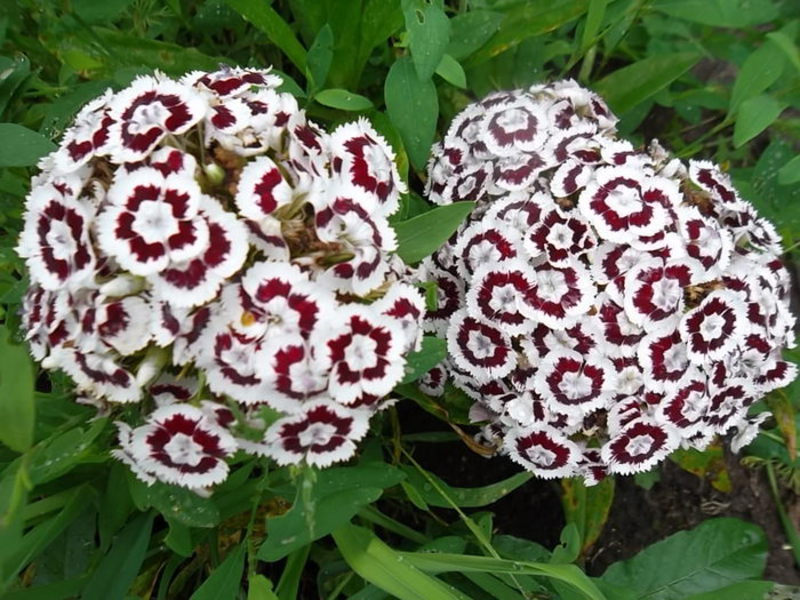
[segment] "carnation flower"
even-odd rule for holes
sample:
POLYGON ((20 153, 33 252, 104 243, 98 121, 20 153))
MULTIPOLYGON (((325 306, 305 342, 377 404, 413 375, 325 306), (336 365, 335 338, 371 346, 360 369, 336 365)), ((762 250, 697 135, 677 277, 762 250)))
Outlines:
POLYGON ((780 240, 772 226, 738 195, 727 175, 711 162, 675 160, 655 141, 646 152, 615 136, 616 118, 597 95, 569 80, 515 91, 495 93, 458 114, 429 162, 427 194, 437 205, 471 199, 477 204, 470 217, 447 243, 424 262, 417 276, 437 286, 438 306, 425 314, 424 328, 446 338, 449 358, 421 378, 420 390, 431 395, 443 394, 448 380, 474 400, 470 418, 483 426, 478 436, 540 478, 580 476, 591 486, 610 473, 629 474, 651 469, 678 447, 703 449, 716 436, 737 432, 732 445, 736 450, 752 440, 764 416, 748 417, 748 408, 763 395, 793 381, 797 368, 781 358, 782 349, 793 345, 794 318, 788 308, 788 273, 780 262, 780 240))
POLYGON ((120 448, 113 453, 148 484, 158 480, 204 492, 227 478, 228 460, 238 451, 270 455, 281 464, 302 462, 321 467, 352 458, 373 414, 389 405, 384 399, 403 377, 406 355, 420 347, 424 301, 405 266, 392 254, 398 244, 389 221, 404 190, 390 146, 366 119, 342 124, 329 134, 308 119, 291 95, 277 91, 282 79, 268 71, 225 67, 213 73, 193 72, 177 82, 161 74, 140 77, 119 93, 109 90, 80 110, 56 152, 42 160, 27 200, 18 250, 28 267, 32 284, 23 301, 22 320, 32 353, 46 368, 63 370, 73 378, 82 397, 118 418, 120 448), (120 414, 118 404, 136 405, 120 414))

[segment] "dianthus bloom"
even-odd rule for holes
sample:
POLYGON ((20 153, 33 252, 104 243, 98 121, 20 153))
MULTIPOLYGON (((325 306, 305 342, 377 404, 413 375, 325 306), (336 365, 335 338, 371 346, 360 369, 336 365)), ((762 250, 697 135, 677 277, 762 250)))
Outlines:
POLYGON ((109 91, 82 108, 56 151, 42 161, 28 198, 18 250, 28 266, 31 284, 23 303, 23 324, 35 359, 71 375, 83 397, 111 412, 120 403, 139 403, 139 423, 118 423, 121 448, 113 452, 147 482, 159 480, 200 490, 225 480, 229 459, 237 450, 271 456, 281 464, 304 462, 322 467, 352 457, 372 415, 386 405, 383 399, 403 376, 406 355, 418 346, 423 303, 420 292, 407 282, 410 272, 394 254, 397 239, 388 221, 404 191, 390 146, 365 119, 341 125, 329 134, 309 120, 291 95, 277 91, 281 79, 268 71, 224 67, 213 73, 194 72, 176 81, 161 75, 139 77, 122 92, 109 91))
POLYGON ((735 191, 728 176, 710 162, 673 160, 655 141, 646 152, 615 136, 615 118, 600 97, 568 80, 519 91, 496 93, 460 112, 429 164, 428 198, 439 205, 467 199, 478 202, 471 216, 445 246, 423 263, 423 277, 438 285, 438 306, 426 315, 425 328, 447 338, 448 358, 420 381, 423 392, 441 395, 447 379, 474 399, 472 418, 485 424, 480 437, 541 478, 580 476, 590 485, 609 473, 629 474, 650 469, 678 447, 704 449, 715 437, 737 429, 733 449, 750 442, 765 414, 748 417, 748 408, 764 394, 790 383, 797 368, 782 359, 781 349, 793 346, 794 319, 788 308, 789 276, 780 261, 780 239, 772 225, 735 191))

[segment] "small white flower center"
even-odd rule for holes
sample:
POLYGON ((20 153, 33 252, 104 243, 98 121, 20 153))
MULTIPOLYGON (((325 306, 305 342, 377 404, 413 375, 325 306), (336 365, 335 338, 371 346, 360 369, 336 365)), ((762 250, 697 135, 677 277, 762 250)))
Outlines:
POLYGON ((665 277, 654 283, 652 287, 653 292, 652 301, 654 305, 663 311, 669 311, 675 309, 678 305, 683 294, 683 290, 677 280, 665 277))
POLYGON ((350 369, 354 371, 362 371, 375 365, 377 361, 377 343, 372 337, 361 335, 355 335, 350 343, 345 350, 344 359, 350 369))
POLYGON ((133 228, 147 243, 163 242, 179 231, 178 223, 172 214, 171 206, 163 202, 147 200, 141 203, 135 217, 133 228))
POLYGON ((670 347, 664 354, 664 364, 667 370, 671 372, 682 371, 688 363, 688 360, 685 349, 681 344, 677 344, 670 347))
POLYGON ((298 439, 301 446, 307 448, 316 445, 324 446, 329 443, 331 439, 336 433, 336 429, 333 425, 325 423, 312 423, 304 430, 298 434, 298 439))
POLYGON ((506 110, 498 116, 496 123, 501 128, 507 133, 523 130, 528 128, 528 124, 529 114, 524 110, 517 108, 513 108, 506 110))
POLYGON ((497 312, 510 312, 514 310, 516 303, 516 288, 511 284, 505 284, 493 288, 489 305, 491 309, 497 312))
POLYGON ((638 190, 624 186, 620 186, 611 190, 606 198, 606 202, 611 210, 621 217, 625 217, 641 210, 642 202, 638 190))
POLYGON ((588 396, 592 390, 592 382, 590 378, 581 373, 569 372, 563 375, 561 380, 558 385, 559 390, 570 400, 577 400, 588 396))
POLYGON ((55 258, 60 260, 64 260, 74 256, 76 248, 76 243, 67 224, 61 221, 51 221, 49 230, 46 236, 46 243, 51 249, 55 258))
POLYGON ((141 105, 135 109, 128 126, 129 132, 134 135, 146 132, 154 126, 161 126, 170 115, 169 111, 159 102, 147 104, 141 105))
POLYGON ((650 435, 639 435, 631 438, 626 448, 628 453, 629 454, 634 457, 641 455, 646 454, 651 450, 654 440, 650 435))
POLYGON ((704 318, 700 326, 700 332, 705 340, 713 340, 722 337, 723 333, 723 328, 725 324, 725 319, 721 316, 717 314, 711 314, 704 318))
POLYGON ((488 337, 478 331, 472 331, 469 336, 467 346, 471 353, 479 360, 481 360, 491 356, 494 354, 494 345, 488 337))
POLYGON ((572 230, 567 225, 560 223, 556 223, 551 228, 548 234, 547 239, 548 244, 556 248, 563 249, 567 249, 571 247, 572 243, 572 230))
POLYGON ((474 271, 484 264, 498 263, 502 258, 500 251, 491 242, 483 241, 473 245, 469 250, 468 258, 470 267, 474 271))
POLYGON ((201 445, 197 443, 188 435, 181 433, 177 433, 172 438, 164 447, 164 450, 168 455, 171 461, 176 464, 185 464, 193 467, 199 464, 205 454, 201 445))
POLYGON ((552 270, 548 271, 544 271, 538 274, 537 287, 537 294, 543 299, 547 301, 555 302, 560 300, 568 290, 566 283, 566 279, 563 273, 559 271, 552 270))
POLYGON ((540 446, 534 446, 527 450, 526 451, 527 458, 534 464, 544 467, 549 467, 555 462, 555 453, 540 446))

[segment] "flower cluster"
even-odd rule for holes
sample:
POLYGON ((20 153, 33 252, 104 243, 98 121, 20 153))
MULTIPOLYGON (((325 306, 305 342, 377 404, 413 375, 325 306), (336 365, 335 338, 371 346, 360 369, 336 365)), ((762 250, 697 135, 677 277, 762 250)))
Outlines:
POLYGON ((788 310, 789 277, 780 260, 780 239, 774 228, 738 195, 726 174, 710 162, 673 160, 656 142, 643 152, 615 136, 615 118, 600 97, 568 80, 520 91, 494 94, 466 108, 455 120, 429 163, 428 197, 439 204, 472 199, 478 202, 469 220, 423 267, 422 276, 438 285, 438 306, 426 315, 425 328, 447 338, 449 358, 426 375, 420 387, 429 394, 441 394, 447 379, 475 400, 470 417, 485 424, 480 436, 541 478, 582 476, 590 485, 609 473, 628 474, 649 469, 678 447, 704 449, 715 437, 735 429, 734 450, 750 442, 767 413, 750 418, 747 407, 766 393, 789 383, 797 375, 795 366, 781 359, 781 349, 793 345, 794 318, 788 310))
POLYGON ((238 450, 266 455, 283 464, 303 462, 322 467, 353 456, 356 442, 365 435, 371 415, 386 405, 384 398, 403 376, 406 354, 418 346, 424 305, 420 292, 407 282, 409 271, 394 254, 396 239, 389 222, 403 188, 390 147, 365 119, 342 125, 329 134, 308 120, 291 95, 277 91, 282 80, 268 71, 224 67, 213 73, 194 72, 177 82, 160 74, 140 77, 120 93, 107 92, 81 109, 58 149, 43 160, 28 197, 18 252, 26 260, 31 280, 21 315, 33 356, 46 367, 62 369, 72 377, 84 399, 110 412, 118 403, 140 403, 141 425, 119 423, 120 448, 114 453, 146 481, 158 480, 199 489, 221 482, 228 473, 227 459, 238 450))

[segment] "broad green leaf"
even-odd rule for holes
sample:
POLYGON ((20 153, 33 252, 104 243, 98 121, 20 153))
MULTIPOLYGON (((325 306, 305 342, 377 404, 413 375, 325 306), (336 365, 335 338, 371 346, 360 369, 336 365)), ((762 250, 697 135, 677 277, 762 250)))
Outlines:
POLYGON ((743 101, 737 113, 733 137, 734 147, 740 147, 770 126, 780 115, 787 106, 771 96, 762 94, 743 101))
POLYGON ((85 511, 87 504, 92 501, 93 490, 85 484, 73 490, 70 498, 66 503, 61 511, 43 521, 25 533, 21 541, 12 547, 0 547, 0 593, 6 589, 10 581, 28 564, 39 555, 72 523, 85 511))
POLYGON ((451 35, 450 42, 447 48, 447 53, 457 60, 464 59, 482 47, 497 31, 503 19, 502 13, 485 10, 476 10, 460 14, 451 19, 451 35))
POLYGON ((570 478, 561 480, 562 492, 562 503, 567 523, 574 523, 577 527, 582 541, 580 552, 583 556, 597 540, 602 532, 608 517, 614 496, 614 478, 605 478, 596 485, 587 487, 580 478, 570 478))
POLYGON ((0 138, 2 142, 0 146, 0 167, 25 167, 35 165, 41 157, 56 149, 56 147, 50 140, 38 133, 14 123, 0 123, 0 138))
POLYGON ((81 577, 57 582, 34 586, 8 592, 3 595, 3 600, 66 600, 78 597, 86 582, 86 577, 81 577))
POLYGON ((760 577, 765 567, 767 545, 763 531, 755 525, 734 518, 718 518, 705 521, 693 530, 679 532, 662 541, 650 546, 631 559, 611 565, 602 576, 603 580, 613 585, 636 590, 641 597, 650 600, 684 600, 693 595, 709 592, 744 580, 760 577))
POLYGON ((683 469, 697 476, 702 480, 709 481, 714 488, 724 493, 731 493, 732 487, 729 473, 726 466, 724 453, 721 444, 713 443, 701 452, 695 449, 678 449, 671 454, 669 459, 683 469))
POLYGON ((422 345, 419 351, 414 351, 408 355, 406 365, 406 373, 401 383, 409 383, 415 381, 447 357, 447 341, 434 336, 424 336, 422 340, 422 345))
MULTIPOLYGON (((520 472, 496 483, 474 488, 451 487, 434 474, 428 472, 428 476, 432 478, 456 506, 463 508, 483 507, 499 500, 531 479, 532 475, 527 472, 520 472)), ((451 508, 451 503, 427 481, 425 477, 415 468, 404 466, 403 470, 407 476, 406 482, 414 487, 419 496, 425 503, 433 506, 451 508)))
POLYGON ((426 80, 431 77, 439 64, 447 48, 450 38, 450 22, 442 8, 425 0, 402 0, 406 28, 408 32, 408 41, 414 66, 420 80, 426 80))
POLYGON ((172 519, 168 519, 169 530, 164 539, 165 545, 176 554, 185 557, 190 557, 194 551, 194 546, 192 542, 191 532, 190 528, 179 521, 172 519))
POLYGON ((282 51, 300 71, 304 73, 306 69, 306 52, 285 20, 264 0, 227 0, 228 4, 246 20, 250 22, 258 29, 265 33, 272 43, 282 51))
POLYGON ((328 76, 333 56, 333 47, 334 39, 333 32, 329 24, 326 24, 318 33, 307 54, 307 74, 309 90, 313 96, 313 91, 323 87, 328 76))
MULTIPOLYGON (((292 508, 282 516, 271 518, 268 522, 268 536, 258 553, 258 558, 265 561, 275 561, 325 535, 347 522, 363 507, 377 500, 382 494, 384 489, 399 483, 404 477, 402 472, 388 465, 367 463, 351 467, 337 467, 326 469, 318 473, 312 487, 306 490, 300 485, 292 508)), ((307 479, 303 484, 312 485, 307 479)))
POLYGON ((8 342, 9 332, 4 325, 0 330, 0 442, 19 453, 29 449, 33 442, 35 418, 34 387, 34 370, 26 347, 8 342))
POLYGON ((474 206, 474 202, 458 202, 449 205, 441 206, 407 220, 394 224, 398 242, 397 254, 408 264, 415 264, 438 249, 452 234, 464 220, 474 206))
POLYGON ((717 27, 741 28, 769 22, 777 18, 778 14, 777 8, 773 2, 765 1, 752 2, 751 0, 655 0, 650 4, 651 8, 662 12, 670 16, 693 22, 717 27))
POLYGON ((30 75, 30 61, 24 54, 18 54, 13 59, 5 57, 0 57, 0 116, 1 118, 9 102, 15 94, 24 80, 30 75))
POLYGON ((617 70, 594 84, 595 90, 603 96, 614 111, 618 113, 624 113, 632 109, 666 87, 694 66, 700 58, 699 54, 690 52, 657 55, 649 57, 617 70))
POLYGON ((786 62, 786 56, 775 43, 766 42, 753 52, 749 54, 738 73, 731 92, 729 115, 733 115, 744 101, 760 94, 776 82, 783 72, 786 62))
POLYGON ((800 72, 800 50, 786 32, 782 30, 768 33, 766 37, 782 50, 793 66, 800 72))
POLYGON ((492 544, 495 549, 502 558, 532 562, 550 562, 551 552, 540 544, 529 540, 508 535, 497 535, 492 538, 492 544))
POLYGON ((287 557, 279 580, 276 589, 276 594, 279 600, 295 600, 298 596, 298 592, 310 551, 312 545, 308 544, 291 552, 287 557))
POLYGON ((373 107, 372 102, 364 96, 341 89, 328 89, 318 92, 314 98, 319 103, 329 107, 347 111, 361 111, 369 109, 373 107))
POLYGON ((105 493, 101 496, 99 510, 98 525, 101 548, 105 551, 109 548, 113 537, 124 525, 133 508, 133 503, 130 496, 127 481, 127 467, 118 461, 113 461, 108 470, 108 481, 105 489, 105 493))
POLYGON ((420 79, 410 58, 404 55, 393 63, 386 78, 384 92, 387 114, 402 138, 406 151, 413 166, 418 169, 423 169, 426 163, 436 130, 439 108, 438 98, 435 85, 431 79, 424 80, 420 79))
POLYGON ((157 482, 150 486, 145 485, 136 478, 130 477, 129 484, 132 498, 140 510, 152 507, 156 509, 167 519, 176 521, 190 527, 197 527, 208 528, 216 526, 220 521, 220 512, 213 499, 200 497, 194 492, 185 488, 157 482))
POLYGON ((585 53, 595 41, 599 33, 606 11, 608 0, 590 0, 586 18, 584 24, 580 47, 581 53, 585 53))
POLYGON ((138 574, 144 560, 150 540, 154 514, 150 513, 141 515, 126 526, 113 543, 109 553, 105 555, 91 576, 81 596, 81 600, 122 600, 126 597, 128 590, 138 574))
POLYGON ((779 185, 778 179, 780 170, 797 155, 797 151, 789 141, 775 137, 760 156, 754 169, 739 171, 732 171, 733 181, 743 198, 753 203, 760 215, 771 220, 779 229, 800 227, 800 186, 779 185))
POLYGON ((497 31, 488 42, 470 57, 468 64, 475 65, 486 61, 512 48, 526 39, 551 32, 565 24, 576 19, 586 12, 590 0, 529 0, 531 1, 512 4, 504 11, 504 17, 497 31))
POLYGON ((274 593, 271 581, 264 576, 259 574, 250 576, 248 580, 248 591, 247 600, 279 600, 278 596, 274 593))
POLYGON ((402 556, 385 544, 367 529, 351 525, 346 525, 334 531, 333 536, 337 546, 348 564, 359 576, 393 596, 402 600, 467 600, 464 596, 437 579, 424 573, 404 560, 402 556))
POLYGON ((56 479, 71 471, 79 465, 91 462, 105 462, 109 459, 105 454, 92 457, 91 453, 94 440, 101 434, 108 424, 108 419, 100 418, 86 425, 72 428, 47 440, 44 445, 37 446, 38 451, 33 456, 30 466, 30 479, 36 484, 42 484, 56 479))
POLYGON ((778 182, 782 185, 790 185, 800 181, 800 156, 797 156, 782 166, 778 173, 778 182))
POLYGON ((694 595, 685 600, 765 600, 769 591, 776 585, 772 582, 766 581, 743 581, 717 590, 705 593, 694 595))
POLYGON ((97 50, 96 44, 85 42, 88 51, 102 63, 102 75, 108 76, 121 67, 125 66, 138 68, 147 67, 163 71, 169 75, 178 77, 191 70, 201 69, 213 71, 219 68, 220 62, 225 62, 224 57, 212 57, 204 54, 195 48, 185 47, 178 44, 144 38, 125 32, 95 27, 93 31, 101 43, 113 53, 113 61, 107 54, 97 50))
POLYGON ((463 88, 467 88, 466 75, 463 68, 458 61, 448 54, 444 54, 435 72, 447 82, 457 87, 463 88))
POLYGON ((486 572, 498 574, 530 575, 549 578, 565 583, 575 588, 581 595, 580 597, 592 600, 605 600, 605 597, 597 587, 577 566, 569 564, 550 564, 511 560, 460 554, 400 552, 407 563, 418 568, 423 571, 435 574, 449 572, 467 573, 472 572, 486 572))
POLYGON ((244 563, 246 551, 246 543, 240 543, 235 549, 230 552, 219 566, 212 571, 210 575, 192 595, 190 600, 227 600, 237 597, 240 586, 240 581, 244 567, 244 563))
POLYGON ((71 5, 76 14, 87 23, 92 24, 97 24, 108 23, 119 17, 121 13, 133 3, 133 0, 104 0, 100 2, 96 0, 71 0, 71 5))

